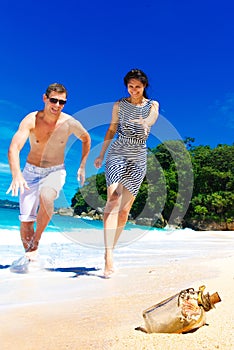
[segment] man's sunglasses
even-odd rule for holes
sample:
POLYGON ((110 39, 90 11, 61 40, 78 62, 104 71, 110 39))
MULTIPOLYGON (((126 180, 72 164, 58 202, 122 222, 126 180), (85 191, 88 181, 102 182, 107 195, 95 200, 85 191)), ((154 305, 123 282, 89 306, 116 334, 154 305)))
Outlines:
POLYGON ((53 104, 57 104, 58 101, 59 103, 59 105, 65 105, 66 104, 66 100, 59 99, 50 97, 48 97, 49 101, 53 104))

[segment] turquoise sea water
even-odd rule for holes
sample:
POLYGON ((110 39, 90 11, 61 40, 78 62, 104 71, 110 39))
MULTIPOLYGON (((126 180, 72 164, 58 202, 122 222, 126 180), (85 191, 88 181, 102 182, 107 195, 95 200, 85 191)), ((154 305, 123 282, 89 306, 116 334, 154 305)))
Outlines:
MULTIPOLYGON (((93 226, 96 228, 102 228, 102 222, 98 221, 93 221, 85 219, 77 219, 72 217, 66 216, 54 215, 46 230, 47 232, 50 231, 54 232, 57 231, 61 231, 74 229, 78 227, 80 228, 84 228, 88 225, 89 226, 93 226)), ((12 230, 19 229, 19 227, 20 223, 18 218, 19 214, 19 211, 15 209, 1 208, 0 209, 0 229, 7 229, 12 230)))
MULTIPOLYGON (((178 230, 160 230, 131 224, 127 224, 126 228, 121 235, 117 246, 114 253, 117 266, 121 267, 136 267, 150 264, 154 266, 194 257, 201 259, 207 258, 226 257, 234 254, 234 237, 233 232, 196 232, 190 229, 178 230)), ((46 257, 49 267, 57 268, 84 267, 87 269, 94 268, 101 269, 103 265, 104 241, 103 236, 103 223, 99 221, 54 215, 51 222, 42 236, 39 247, 39 253, 42 257, 46 257)), ((13 260, 17 259, 24 254, 19 232, 18 210, 8 209, 0 209, 0 270, 9 267, 13 260)))
MULTIPOLYGON (((57 214, 54 214, 48 226, 45 231, 48 232, 68 232, 76 230, 85 230, 85 229, 89 230, 93 229, 98 230, 103 230, 103 225, 102 221, 94 220, 89 219, 91 218, 82 218, 66 216, 62 216, 57 214)), ((4 208, 0 208, 0 229, 17 230, 19 229, 20 223, 18 218, 19 214, 19 210, 13 209, 4 208)), ((152 229, 153 228, 142 226, 136 225, 129 223, 127 223, 125 230, 131 230, 137 227, 140 231, 144 232, 152 229)))

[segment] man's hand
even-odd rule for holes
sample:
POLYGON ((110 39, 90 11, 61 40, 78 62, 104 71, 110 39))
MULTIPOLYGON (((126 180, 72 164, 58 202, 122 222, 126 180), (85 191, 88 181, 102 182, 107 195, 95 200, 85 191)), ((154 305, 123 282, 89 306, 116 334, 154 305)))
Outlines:
POLYGON ((28 190, 29 188, 28 184, 27 183, 23 177, 24 176, 20 175, 12 180, 11 184, 8 189, 6 193, 6 194, 10 194, 8 193, 12 192, 12 196, 18 196, 18 193, 20 189, 20 193, 23 194, 25 189, 28 190))
POLYGON ((79 168, 77 172, 77 178, 81 185, 82 187, 85 181, 85 168, 79 168))
POLYGON ((101 168, 103 160, 103 158, 99 156, 95 159, 94 163, 95 167, 99 169, 100 168, 101 168))

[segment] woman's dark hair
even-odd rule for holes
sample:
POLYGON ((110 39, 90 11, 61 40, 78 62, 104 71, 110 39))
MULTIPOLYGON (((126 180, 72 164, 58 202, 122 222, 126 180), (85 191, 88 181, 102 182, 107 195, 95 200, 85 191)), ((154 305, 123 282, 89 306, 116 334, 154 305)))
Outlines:
POLYGON ((60 93, 65 93, 67 98, 67 91, 65 87, 61 84, 57 83, 54 83, 50 85, 49 84, 48 88, 47 88, 45 93, 48 98, 49 96, 52 91, 60 93))
POLYGON ((146 98, 148 98, 146 91, 147 87, 149 86, 148 79, 147 75, 142 71, 139 69, 133 69, 129 71, 124 78, 124 83, 126 87, 127 87, 130 80, 132 79, 136 79, 140 81, 141 83, 145 85, 145 90, 144 88, 143 96, 146 98))

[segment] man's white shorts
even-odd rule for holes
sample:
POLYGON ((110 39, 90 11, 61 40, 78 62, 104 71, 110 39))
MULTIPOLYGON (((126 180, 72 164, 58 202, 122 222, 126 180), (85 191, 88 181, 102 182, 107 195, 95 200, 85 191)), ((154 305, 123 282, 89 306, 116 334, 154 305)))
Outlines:
POLYGON ((36 220, 39 203, 40 192, 43 187, 48 187, 54 189, 57 193, 57 199, 60 191, 65 183, 66 173, 65 169, 64 164, 58 165, 51 167, 47 168, 43 168, 39 167, 26 163, 23 171, 23 175, 29 187, 29 190, 24 190, 24 193, 20 195, 20 213, 19 217, 20 221, 27 222, 35 221, 36 220))

